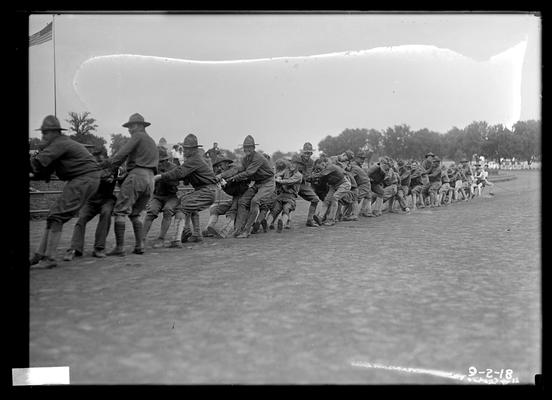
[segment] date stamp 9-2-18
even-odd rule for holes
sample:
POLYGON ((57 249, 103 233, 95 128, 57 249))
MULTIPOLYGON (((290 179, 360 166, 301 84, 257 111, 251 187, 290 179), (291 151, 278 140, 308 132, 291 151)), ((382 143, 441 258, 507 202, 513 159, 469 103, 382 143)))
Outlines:
POLYGON ((477 378, 482 378, 480 379, 482 382, 489 383, 502 384, 519 383, 519 380, 517 376, 514 376, 514 371, 511 369, 503 369, 495 370, 490 368, 479 370, 473 366, 468 367, 468 377, 473 379, 478 380, 477 378))

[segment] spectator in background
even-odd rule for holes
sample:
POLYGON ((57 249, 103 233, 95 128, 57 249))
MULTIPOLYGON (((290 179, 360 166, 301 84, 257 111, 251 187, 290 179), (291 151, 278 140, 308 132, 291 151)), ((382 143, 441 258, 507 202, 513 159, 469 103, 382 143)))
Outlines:
POLYGON ((171 151, 172 161, 173 163, 178 166, 182 164, 183 160, 183 153, 182 146, 181 146, 177 144, 173 146, 171 151))
POLYGON ((210 159, 212 163, 221 158, 222 153, 218 147, 218 143, 217 142, 213 142, 213 147, 206 152, 207 155, 210 159))

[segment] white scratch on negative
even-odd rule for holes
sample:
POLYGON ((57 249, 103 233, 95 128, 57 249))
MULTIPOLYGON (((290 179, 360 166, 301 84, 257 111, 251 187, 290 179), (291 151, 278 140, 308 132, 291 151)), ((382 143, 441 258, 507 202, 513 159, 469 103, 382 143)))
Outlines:
POLYGON ((353 366, 367 368, 372 368, 398 371, 402 372, 419 374, 423 374, 446 378, 471 383, 484 383, 488 384, 501 383, 509 383, 512 381, 491 379, 480 377, 470 377, 464 374, 444 371, 429 369, 395 366, 391 366, 360 361, 352 361, 351 364, 353 366))

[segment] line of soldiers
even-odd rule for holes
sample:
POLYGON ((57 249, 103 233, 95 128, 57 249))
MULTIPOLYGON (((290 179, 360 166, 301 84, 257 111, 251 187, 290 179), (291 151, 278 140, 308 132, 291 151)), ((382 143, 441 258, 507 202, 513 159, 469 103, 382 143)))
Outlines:
POLYGON ((245 155, 237 162, 221 156, 214 160, 205 158, 195 135, 187 135, 182 144, 184 159, 181 165, 176 165, 165 147, 157 145, 144 129, 151 124, 139 114, 133 114, 122 126, 128 128, 131 138, 116 154, 109 158, 104 148, 89 152, 85 146, 62 134, 63 129, 55 116, 46 116, 41 127, 43 142, 41 150, 30 159, 30 179, 47 179, 53 173, 67 182, 62 193, 50 210, 46 220, 46 227, 38 249, 30 260, 31 268, 52 268, 57 266, 56 253, 63 224, 78 213, 78 220, 74 228, 71 244, 64 257, 66 262, 83 255, 86 223, 99 214, 92 255, 99 258, 124 255, 126 217, 131 220, 135 241, 133 253, 144 254, 146 238, 154 220, 161 214, 162 218, 159 236, 152 243, 153 248, 170 247, 181 248, 183 242, 200 242, 205 237, 225 238, 231 236, 241 239, 272 228, 280 233, 291 226, 291 217, 299 197, 310 203, 306 223, 307 227, 331 226, 340 221, 355 221, 362 217, 380 217, 385 204, 389 212, 407 213, 417 208, 445 206, 456 200, 469 200, 481 192, 483 185, 492 185, 487 179, 488 173, 478 165, 475 171, 465 159, 457 166, 444 167, 434 153, 428 153, 422 162, 398 160, 383 156, 373 167, 364 166, 368 155, 362 151, 355 154, 349 150, 338 156, 329 157, 322 155, 316 160, 312 159, 314 149, 310 143, 305 143, 302 149, 290 159, 276 159, 273 166, 269 156, 255 150, 258 145, 249 134, 241 144, 245 155), (105 250, 112 215, 114 220, 115 247, 107 254, 105 250), (209 208, 209 220, 204 231, 200 228, 199 213, 209 208), (178 196, 179 182, 194 188, 191 192, 178 196), (166 236, 174 218, 174 236, 166 244, 166 236), (221 215, 226 217, 221 229, 215 228, 221 215), (116 183, 121 187, 118 194, 113 194, 116 183), (120 173, 125 163, 125 174, 120 173), (145 210, 146 214, 142 221, 141 215, 145 210))

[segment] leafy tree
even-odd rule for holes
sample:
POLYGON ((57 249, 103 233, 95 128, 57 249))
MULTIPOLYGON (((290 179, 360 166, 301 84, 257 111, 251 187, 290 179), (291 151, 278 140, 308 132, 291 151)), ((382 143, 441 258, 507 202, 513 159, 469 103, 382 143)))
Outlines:
POLYGON ((516 158, 518 158, 529 161, 541 155, 541 121, 529 120, 527 121, 518 121, 513 127, 513 134, 519 139, 519 147, 516 152, 516 158))
POLYGON ((119 150, 121 148, 130 140, 130 136, 125 136, 122 134, 118 133, 116 134, 111 134, 110 152, 110 156, 116 154, 119 150))
POLYGON ((370 129, 367 134, 367 141, 366 145, 364 149, 372 152, 375 154, 381 155, 383 148, 383 141, 384 137, 382 132, 374 129, 370 129))
POLYGON ((404 145, 406 150, 403 156, 407 158, 422 159, 427 152, 431 151, 437 155, 443 155, 442 135, 437 132, 431 131, 425 128, 406 136, 404 145))
POLYGON ((329 135, 318 144, 318 149, 327 155, 331 156, 340 154, 348 150, 351 150, 356 153, 361 149, 365 148, 368 142, 368 133, 367 129, 351 129, 347 128, 340 134, 336 138, 329 135))
POLYGON ((76 134, 86 134, 95 131, 98 126, 95 122, 97 121, 93 118, 89 117, 90 113, 86 111, 81 114, 74 112, 69 112, 69 117, 71 118, 65 120, 69 123, 70 128, 68 128, 76 134))
POLYGON ((488 134, 489 127, 486 121, 475 121, 470 124, 464 128, 462 137, 461 142, 461 147, 463 151, 467 154, 469 158, 476 154, 480 155, 483 143, 488 134))
POLYGON ((93 145, 97 147, 105 147, 106 143, 107 143, 105 139, 93 134, 98 126, 94 118, 89 117, 90 113, 85 111, 81 114, 74 112, 69 112, 69 119, 65 119, 69 124, 69 130, 74 133, 68 136, 80 143, 93 145))
POLYGON ((413 135, 413 133, 408 125, 403 124, 401 125, 396 125, 392 128, 387 128, 384 133, 383 138, 383 148, 385 155, 394 158, 407 158, 407 139, 413 135))

